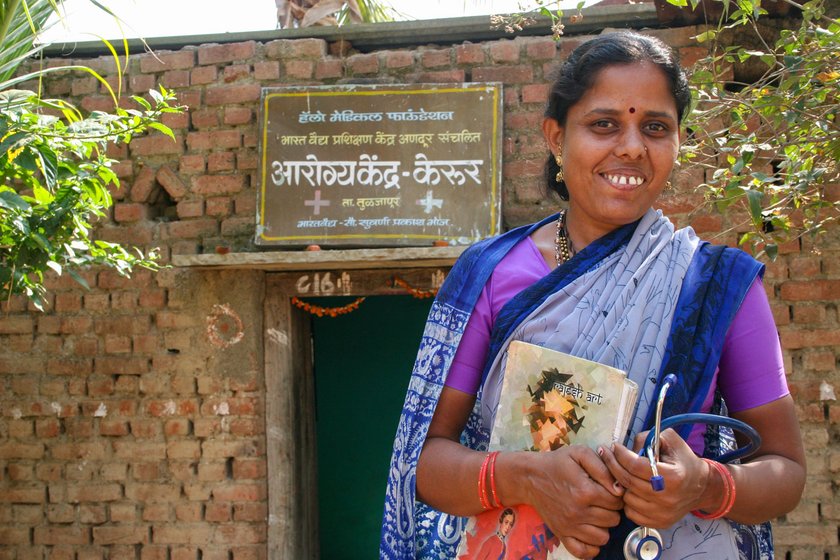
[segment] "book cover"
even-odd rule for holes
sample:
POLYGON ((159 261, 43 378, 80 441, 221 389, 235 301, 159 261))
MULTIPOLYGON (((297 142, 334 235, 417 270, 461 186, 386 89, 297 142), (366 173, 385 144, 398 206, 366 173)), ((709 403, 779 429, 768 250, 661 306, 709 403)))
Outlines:
MULTIPOLYGON (((536 452, 555 450, 566 445, 579 444, 595 448, 600 445, 622 440, 630 423, 638 390, 636 384, 628 379, 626 373, 615 368, 521 341, 514 341, 509 346, 500 398, 489 444, 489 450, 528 450, 536 452)), ((462 560, 540 559, 553 560, 571 560, 575 558, 567 552, 531 506, 520 505, 490 510, 469 519, 461 538, 457 559, 462 560)))

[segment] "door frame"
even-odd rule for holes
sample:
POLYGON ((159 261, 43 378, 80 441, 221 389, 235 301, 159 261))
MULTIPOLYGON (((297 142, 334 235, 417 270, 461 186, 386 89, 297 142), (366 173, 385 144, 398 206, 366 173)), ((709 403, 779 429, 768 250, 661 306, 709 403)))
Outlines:
POLYGON ((319 559, 317 481, 317 446, 315 430, 315 394, 313 370, 313 345, 310 319, 307 313, 292 304, 292 297, 398 295, 412 293, 405 286, 425 292, 438 290, 451 266, 438 263, 426 265, 408 262, 400 268, 349 268, 334 270, 321 268, 267 274, 264 310, 265 409, 268 500, 268 560, 292 558, 319 559))

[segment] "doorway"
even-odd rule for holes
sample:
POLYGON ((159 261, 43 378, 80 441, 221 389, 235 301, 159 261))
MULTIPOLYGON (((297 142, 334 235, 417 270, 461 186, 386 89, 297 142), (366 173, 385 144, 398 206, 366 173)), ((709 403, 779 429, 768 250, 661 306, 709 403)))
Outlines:
MULTIPOLYGON (((351 560, 377 557, 387 476, 393 441, 417 350, 432 299, 417 299, 406 295, 370 296, 354 312, 336 317, 312 317, 312 332, 314 351, 315 411, 318 475, 318 517, 320 557, 324 560, 351 560)), ((340 307, 352 302, 355 298, 329 297, 306 300, 323 307, 340 307)))

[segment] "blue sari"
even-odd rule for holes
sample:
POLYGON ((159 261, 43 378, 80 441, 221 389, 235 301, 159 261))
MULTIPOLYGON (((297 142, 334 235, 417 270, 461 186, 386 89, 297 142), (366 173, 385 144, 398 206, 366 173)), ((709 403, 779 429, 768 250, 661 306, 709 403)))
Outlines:
MULTIPOLYGON (((453 267, 432 306, 422 339, 396 436, 387 489, 379 557, 390 559, 429 558, 455 558, 464 519, 439 512, 416 500, 416 465, 439 397, 459 342, 476 301, 494 268, 512 247, 543 225, 557 219, 552 216, 540 222, 512 230, 498 237, 483 241, 468 249, 453 267)), ((677 371, 682 382, 669 398, 665 413, 669 415, 699 410, 712 382, 727 330, 749 287, 762 270, 762 265, 739 250, 700 243, 686 271, 663 353, 659 377, 677 371)), ((621 227, 586 247, 583 251, 511 300, 501 311, 494 327, 487 366, 506 348, 505 342, 513 331, 549 296, 597 267, 629 244, 638 223, 621 227)), ((480 417, 481 397, 481 392, 461 438, 462 444, 473 449, 487 449, 489 433, 480 417)), ((619 558, 623 537, 632 527, 626 522, 614 529, 611 545, 602 549, 601 558, 619 558)), ((761 549, 761 555, 747 554, 741 558, 772 558, 766 554, 769 542, 766 534, 742 539, 761 549)), ((681 434, 685 438, 690 427, 685 427, 681 434)))

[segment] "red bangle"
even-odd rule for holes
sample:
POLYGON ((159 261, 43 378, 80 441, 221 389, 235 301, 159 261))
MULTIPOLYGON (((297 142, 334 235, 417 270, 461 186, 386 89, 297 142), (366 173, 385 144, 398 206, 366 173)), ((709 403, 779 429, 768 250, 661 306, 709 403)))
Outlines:
POLYGON ((495 479, 495 466, 496 460, 500 452, 496 451, 490 454, 489 474, 490 478, 490 483, 494 507, 499 508, 504 507, 498 497, 496 488, 495 479))
POLYGON ((736 489, 733 477, 727 468, 722 463, 705 458, 702 459, 721 475, 724 485, 724 498, 719 509, 711 513, 705 513, 699 510, 695 510, 690 513, 701 519, 716 519, 724 517, 729 513, 735 502, 736 496, 736 489))
POLYGON ((490 504, 486 486, 486 474, 491 455, 492 454, 487 454, 480 469, 478 484, 478 490, 479 498, 482 508, 486 510, 491 509, 491 505, 490 504))

